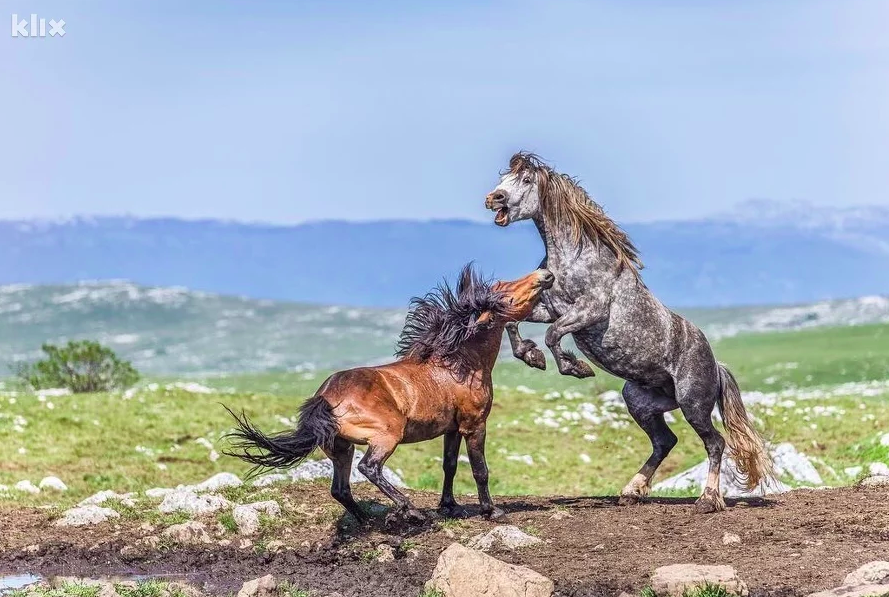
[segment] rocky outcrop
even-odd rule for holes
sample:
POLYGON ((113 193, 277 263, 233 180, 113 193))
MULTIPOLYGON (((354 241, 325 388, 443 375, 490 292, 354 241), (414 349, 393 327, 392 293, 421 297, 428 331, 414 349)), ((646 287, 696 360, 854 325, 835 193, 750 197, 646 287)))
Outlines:
POLYGON ((273 575, 268 575, 245 582, 237 593, 237 597, 274 597, 277 593, 278 583, 273 575))
POLYGON ((676 564, 657 568, 653 573, 651 579, 651 588, 657 595, 662 596, 680 597, 687 592, 707 585, 723 587, 729 592, 739 595, 746 596, 748 592, 747 585, 741 580, 733 567, 725 565, 676 564))
POLYGON ((511 525, 499 525, 486 533, 480 534, 474 537, 467 542, 468 547, 482 551, 487 551, 497 548, 503 548, 511 550, 542 543, 540 539, 530 535, 511 525))
POLYGON ((842 586, 809 595, 809 597, 876 597, 889 594, 889 561, 873 561, 863 565, 846 576, 842 586))
POLYGON ((199 516, 212 513, 231 506, 230 502, 221 496, 213 494, 208 494, 200 495, 188 489, 179 489, 166 495, 158 508, 161 513, 169 513, 179 511, 185 512, 194 516, 199 516))
POLYGON ((64 512, 63 517, 56 522, 56 526, 81 526, 101 523, 111 518, 118 518, 119 514, 114 510, 96 505, 77 506, 64 512))
POLYGON ((164 530, 161 535, 178 543, 195 545, 208 544, 212 542, 211 538, 204 523, 193 521, 189 521, 184 523, 173 525, 164 530))
POLYGON ((430 580, 426 584, 427 591, 439 590, 447 597, 551 597, 555 587, 551 580, 526 567, 505 563, 479 551, 454 543, 441 553, 430 580))
POLYGON ((232 511, 233 517, 238 527, 239 533, 243 535, 251 535, 255 533, 259 530, 260 522, 259 514, 261 513, 273 518, 280 516, 281 510, 279 505, 276 501, 270 500, 268 501, 258 502, 236 506, 232 511))

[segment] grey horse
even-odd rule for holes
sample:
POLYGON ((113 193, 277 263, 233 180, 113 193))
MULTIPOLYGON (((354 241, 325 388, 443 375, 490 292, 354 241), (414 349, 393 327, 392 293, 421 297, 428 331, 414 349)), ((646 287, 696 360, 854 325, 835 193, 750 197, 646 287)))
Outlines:
MULTIPOLYGON (((531 219, 538 229, 546 251, 541 267, 555 273, 555 282, 525 321, 551 324, 544 338, 561 374, 584 378, 595 375, 592 368, 560 345, 562 338, 571 333, 578 348, 596 366, 626 381, 622 393, 630 414, 651 440, 652 454, 622 491, 620 503, 634 504, 648 494, 653 474, 678 441, 664 419, 664 413, 678 408, 703 442, 708 456, 709 472, 705 489, 695 505, 697 513, 721 511, 725 507, 719 485, 720 469, 726 444, 737 466, 739 480, 750 490, 773 477, 771 462, 762 441, 749 420, 736 381, 725 365, 718 363, 704 334, 695 325, 665 307, 650 291, 640 278, 641 260, 630 239, 572 177, 556 172, 532 153, 515 153, 497 187, 486 197, 486 207, 496 212, 495 223, 502 227, 521 220, 531 219), (714 406, 719 408, 728 435, 725 441, 711 420, 714 406)), ((516 322, 506 325, 514 356, 533 367, 546 369, 545 356, 532 340, 522 339, 516 322)))

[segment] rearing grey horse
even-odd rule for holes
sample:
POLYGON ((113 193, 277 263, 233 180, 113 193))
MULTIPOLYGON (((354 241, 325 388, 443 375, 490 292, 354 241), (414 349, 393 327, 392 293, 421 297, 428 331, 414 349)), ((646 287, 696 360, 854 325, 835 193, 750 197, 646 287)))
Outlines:
MULTIPOLYGON (((572 177, 558 173, 531 153, 516 153, 497 187, 487 196, 486 207, 496 212, 495 223, 504 227, 516 221, 531 219, 538 229, 547 253, 540 267, 555 273, 555 282, 525 321, 550 323, 544 338, 562 374, 583 378, 595 375, 591 367, 560 346, 562 338, 571 333, 578 348, 598 367, 626 380, 622 393, 629 412, 651 440, 652 454, 621 492, 621 503, 634 503, 648 494, 653 474, 678 441, 665 421, 664 413, 678 408, 702 440, 708 455, 709 472, 705 490, 696 503, 696 511, 708 514, 725 508, 719 485, 719 473, 726 442, 712 423, 713 406, 718 406, 726 428, 729 453, 736 462, 740 480, 750 489, 772 477, 771 462, 761 440, 749 420, 736 381, 728 369, 714 358, 710 345, 698 327, 666 308, 649 290, 640 278, 641 261, 630 239, 572 177)), ((530 366, 545 369, 545 357, 533 341, 521 339, 517 322, 506 326, 514 355, 530 366)))

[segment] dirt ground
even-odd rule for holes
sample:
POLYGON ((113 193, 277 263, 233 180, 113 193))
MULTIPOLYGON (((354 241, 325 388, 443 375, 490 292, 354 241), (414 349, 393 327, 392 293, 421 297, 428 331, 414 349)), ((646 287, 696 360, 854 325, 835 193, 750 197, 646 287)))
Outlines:
MULTIPOLYGON (((621 591, 637 592, 648 584, 651 572, 658 566, 677 563, 732 564, 750 587, 751 595, 797 596, 839 585, 847 573, 867 561, 889 558, 889 507, 886 489, 799 490, 770 500, 729 500, 726 512, 702 516, 693 514, 692 499, 654 499, 641 505, 622 507, 611 497, 554 497, 500 498, 498 502, 508 513, 502 523, 513 524, 544 539, 544 544, 513 552, 493 551, 495 557, 529 567, 555 580, 557 596, 614 596, 621 591), (741 543, 722 544, 726 532, 738 534, 741 543)), ((157 575, 182 577, 216 595, 236 590, 244 580, 271 573, 322 595, 336 591, 347 597, 418 596, 442 549, 490 528, 495 524, 475 515, 460 524, 431 523, 421 528, 387 530, 381 518, 368 528, 353 529, 345 520, 275 530, 283 546, 274 552, 254 546, 238 549, 236 535, 232 545, 134 547, 144 536, 161 532, 133 520, 76 529, 58 529, 45 509, 18 510, 0 507, 0 574, 19 573, 92 577, 157 575), (383 563, 373 561, 373 550, 382 543, 396 548, 396 560, 383 563)), ((329 504, 331 499, 321 488, 292 486, 281 491, 285 500, 311 505, 329 504)), ((432 494, 412 493, 417 503, 431 510, 438 499, 432 494)), ((371 489, 362 486, 356 497, 383 501, 371 489)))

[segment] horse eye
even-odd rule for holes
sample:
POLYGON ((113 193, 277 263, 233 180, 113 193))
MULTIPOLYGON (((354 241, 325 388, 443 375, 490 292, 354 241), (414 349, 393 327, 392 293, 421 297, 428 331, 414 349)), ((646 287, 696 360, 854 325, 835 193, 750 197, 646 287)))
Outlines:
POLYGON ((523 181, 524 184, 530 184, 532 182, 531 179, 532 178, 526 177, 523 181))

